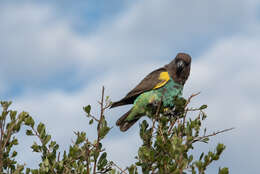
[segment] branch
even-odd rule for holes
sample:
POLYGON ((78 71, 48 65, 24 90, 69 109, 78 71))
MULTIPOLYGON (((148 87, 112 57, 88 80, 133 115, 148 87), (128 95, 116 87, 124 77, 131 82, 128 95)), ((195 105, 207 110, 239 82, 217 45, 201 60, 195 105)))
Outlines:
POLYGON ((178 118, 172 122, 171 123, 170 127, 169 128, 168 133, 169 135, 172 130, 178 118))
POLYGON ((187 106, 191 101, 192 98, 200 94, 200 92, 193 94, 187 99, 187 100, 184 106, 185 112, 184 110, 183 121, 183 127, 184 129, 185 125, 187 113, 189 110, 187 107, 187 106), (186 108, 188 109, 185 109, 186 108))
MULTIPOLYGON (((102 88, 102 92, 101 101, 99 102, 100 106, 100 119, 99 119, 97 128, 98 130, 98 136, 96 145, 96 149, 98 150, 100 139, 100 125, 103 117, 104 107, 103 109, 104 101, 104 85, 102 88)), ((93 174, 96 174, 96 167, 97 159, 94 160, 93 174)))
POLYGON ((192 98, 200 94, 200 92, 193 94, 188 98, 186 102, 185 107, 186 109, 186 106, 190 103, 192 98))
POLYGON ((155 121, 158 119, 161 107, 162 103, 162 97, 157 107, 156 114, 155 113, 155 118, 153 118, 152 122, 153 120, 152 129, 152 135, 155 127, 155 121))
MULTIPOLYGON (((6 145, 9 141, 12 135, 12 131, 15 125, 14 123, 10 128, 10 129, 7 130, 7 135, 5 140, 3 144, 3 151, 6 145)), ((17 121, 16 119, 15 122, 17 121)))
POLYGON ((113 165, 121 171, 121 173, 128 174, 124 171, 127 169, 124 170, 117 165, 113 162, 112 163, 113 165))
POLYGON ((191 143, 191 144, 195 142, 200 141, 203 139, 213 136, 214 136, 218 134, 222 133, 235 129, 234 127, 232 128, 230 128, 222 130, 217 132, 212 132, 214 133, 205 136, 199 137, 198 137, 194 139, 193 140, 191 143))
POLYGON ((88 116, 95 120, 96 121, 98 122, 101 121, 94 116, 90 114, 88 116))
MULTIPOLYGON (((32 129, 34 133, 39 139, 42 145, 44 144, 44 141, 35 129, 32 127, 32 129)), ((48 155, 49 154, 51 154, 50 147, 49 149, 47 145, 45 146, 47 150, 48 155)), ((51 169, 52 173, 57 173, 55 172, 53 167, 50 167, 50 171, 51 169)))

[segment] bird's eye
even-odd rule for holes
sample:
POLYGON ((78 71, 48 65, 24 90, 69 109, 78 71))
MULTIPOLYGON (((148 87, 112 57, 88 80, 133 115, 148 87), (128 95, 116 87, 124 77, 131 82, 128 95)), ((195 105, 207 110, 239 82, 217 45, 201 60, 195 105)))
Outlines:
POLYGON ((180 72, 182 71, 185 66, 185 62, 183 60, 179 60, 178 62, 177 60, 177 71, 180 72))

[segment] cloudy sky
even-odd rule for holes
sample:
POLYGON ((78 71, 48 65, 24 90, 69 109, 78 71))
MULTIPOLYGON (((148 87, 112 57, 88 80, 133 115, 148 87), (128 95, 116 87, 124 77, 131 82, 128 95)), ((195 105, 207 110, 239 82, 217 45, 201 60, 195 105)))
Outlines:
MULTIPOLYGON (((214 163, 209 169, 209 173, 217 173, 218 166, 226 166, 230 168, 230 173, 242 174, 247 173, 258 173, 259 169, 260 142, 258 125, 260 121, 258 112, 260 91, 259 71, 260 59, 260 3, 256 0, 181 1, 173 0, 165 0, 121 1, 117 0, 101 1, 80 0, 76 3, 68 0, 60 1, 39 1, 27 0, 21 1, 15 0, 11 1, 3 0, 0 4, 0 93, 1 100, 12 100, 14 109, 28 111, 37 121, 46 123, 49 132, 57 142, 61 144, 61 149, 67 149, 74 137, 73 130, 85 130, 90 138, 95 137, 95 131, 87 126, 88 122, 81 108, 89 103, 93 106, 93 114, 98 114, 98 106, 97 101, 100 97, 102 84, 106 87, 106 95, 110 95, 112 100, 118 100, 137 84, 148 73, 172 60, 178 52, 185 52, 190 54, 193 59, 191 73, 184 90, 185 97, 200 91, 201 95, 194 99, 193 106, 208 104, 207 112, 209 116, 206 122, 209 132, 231 127, 237 127, 232 132, 226 133, 213 138, 210 144, 198 144, 198 148, 204 151, 213 150, 214 145, 219 142, 224 143, 227 147, 220 161, 214 163)), ((123 107, 114 109, 106 113, 110 124, 114 127, 104 143, 110 155, 108 157, 123 167, 134 161, 134 157, 141 142, 138 136, 138 124, 126 133, 121 133, 114 125, 117 118, 130 107, 123 107)), ((41 156, 33 155, 29 147, 32 143, 32 139, 19 134, 23 140, 18 148, 20 161, 26 162, 30 167, 35 167, 41 156)))

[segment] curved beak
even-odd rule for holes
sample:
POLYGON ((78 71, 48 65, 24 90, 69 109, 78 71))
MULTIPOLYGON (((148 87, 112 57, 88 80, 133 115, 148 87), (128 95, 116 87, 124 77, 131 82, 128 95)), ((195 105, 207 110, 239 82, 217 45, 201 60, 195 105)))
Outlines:
POLYGON ((184 61, 181 60, 177 62, 177 73, 183 72, 181 71, 183 70, 185 65, 184 61))

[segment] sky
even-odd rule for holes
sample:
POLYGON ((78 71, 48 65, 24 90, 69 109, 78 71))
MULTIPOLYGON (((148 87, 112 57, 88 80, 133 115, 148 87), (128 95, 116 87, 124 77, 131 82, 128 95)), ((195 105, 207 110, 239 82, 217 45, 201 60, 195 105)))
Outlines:
MULTIPOLYGON (((228 166, 231 174, 258 173, 259 167, 260 141, 258 134, 260 130, 258 124, 260 120, 258 116, 260 85, 259 77, 260 53, 259 49, 260 41, 260 2, 256 0, 181 1, 173 0, 142 0, 122 1, 116 0, 104 1, 80 0, 76 3, 68 0, 63 1, 3 0, 0 5, 0 100, 13 100, 12 108, 21 111, 26 110, 34 117, 36 121, 45 123, 48 131, 61 146, 62 150, 67 149, 75 137, 73 131, 86 131, 88 136, 93 139, 95 135, 95 129, 88 127, 88 120, 84 117, 83 106, 91 104, 93 114, 99 114, 97 101, 100 99, 102 86, 105 86, 105 93, 110 96, 113 101, 120 99, 150 72, 170 62, 178 52, 185 52, 192 56, 191 74, 184 88, 184 98, 201 91, 201 94, 192 101, 193 106, 208 105, 207 113, 208 117, 205 124, 210 132, 232 127, 237 128, 230 132, 213 137, 209 144, 197 144, 198 149, 204 151, 212 150, 218 142, 224 143, 227 147, 219 161, 214 163, 208 170, 209 173, 217 173, 219 167, 228 166)), ((120 132, 114 122, 131 106, 127 106, 107 111, 106 115, 109 123, 113 128, 104 143, 109 158, 123 168, 135 161, 134 157, 141 143, 138 133, 138 123, 125 133, 120 132)), ((41 156, 32 153, 29 147, 36 140, 21 134, 17 135, 23 140, 18 147, 18 160, 26 163, 30 167, 35 167, 41 156)))

